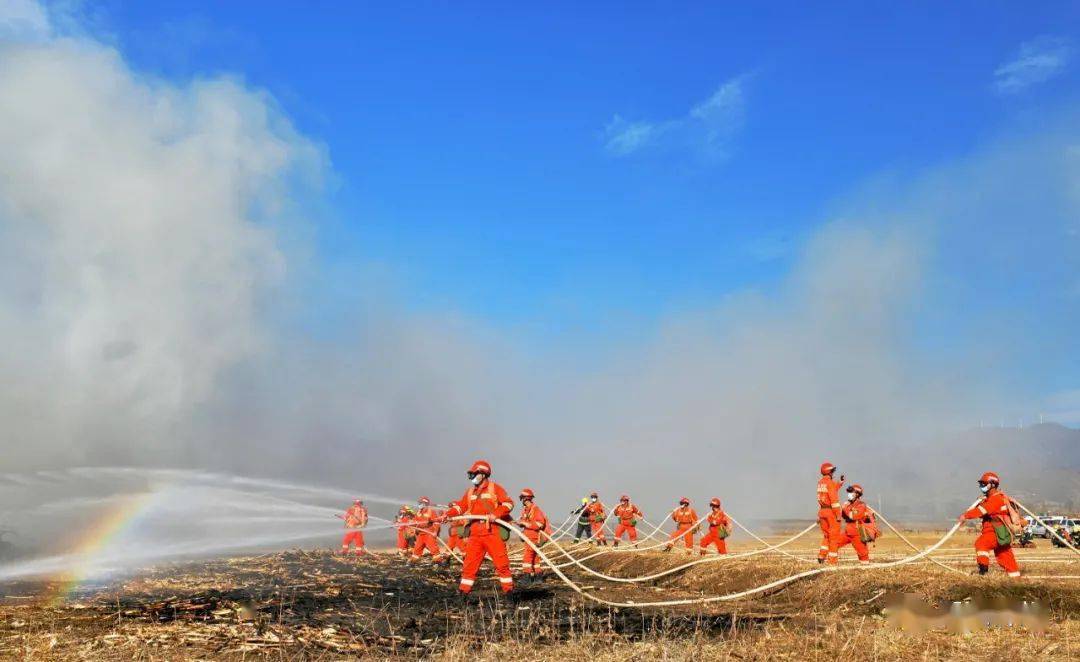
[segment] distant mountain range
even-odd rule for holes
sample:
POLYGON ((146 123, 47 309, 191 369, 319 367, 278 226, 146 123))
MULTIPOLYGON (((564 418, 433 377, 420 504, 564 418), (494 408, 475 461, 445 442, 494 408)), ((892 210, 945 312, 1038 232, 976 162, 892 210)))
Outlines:
POLYGON ((976 480, 983 471, 992 470, 1001 476, 1003 489, 1011 496, 1038 512, 1048 511, 1080 514, 1080 431, 1053 423, 1046 423, 1023 428, 975 428, 931 444, 912 447, 899 454, 892 476, 895 485, 912 486, 907 498, 899 498, 895 488, 889 490, 894 502, 885 510, 910 521, 931 521, 952 515, 966 507, 978 496, 976 480))

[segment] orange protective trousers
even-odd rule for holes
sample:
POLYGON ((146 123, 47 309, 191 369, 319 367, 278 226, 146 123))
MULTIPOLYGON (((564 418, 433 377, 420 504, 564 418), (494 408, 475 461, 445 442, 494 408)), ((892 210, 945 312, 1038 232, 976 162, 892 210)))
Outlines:
POLYGON ((465 555, 459 588, 461 592, 468 593, 472 590, 477 574, 486 555, 490 557, 503 592, 508 594, 513 588, 513 581, 505 543, 496 530, 488 531, 485 527, 478 525, 473 525, 466 541, 465 555))
POLYGON ((363 554, 365 543, 362 531, 358 530, 348 530, 344 535, 342 542, 342 552, 343 554, 347 553, 351 544, 355 544, 355 553, 359 555, 363 554))
POLYGON ((726 540, 719 537, 719 529, 716 527, 710 527, 708 533, 700 540, 700 548, 703 553, 712 544, 714 544, 719 554, 727 554, 726 540))
POLYGON ((983 530, 975 542, 976 558, 978 565, 986 567, 990 566, 990 556, 992 552, 998 564, 1011 576, 1019 576, 1020 570, 1012 549, 1011 545, 998 545, 997 537, 991 525, 984 525, 983 530))
POLYGON ((676 541, 679 537, 683 537, 684 544, 686 549, 692 549, 694 545, 694 540, 693 523, 680 525, 679 528, 669 536, 669 541, 676 541))
POLYGON ((591 525, 592 539, 598 541, 602 541, 606 540, 604 526, 604 522, 592 522, 591 525))
POLYGON ((406 527, 400 524, 397 530, 397 550, 408 550, 409 546, 406 535, 406 527))
POLYGON ((866 543, 863 543, 860 537, 857 533, 853 534, 848 534, 844 533, 841 538, 838 549, 850 544, 855 550, 859 561, 864 562, 869 562, 869 549, 866 543))
MULTIPOLYGON (((522 572, 528 575, 537 574, 541 574, 543 570, 540 557, 530 546, 525 545, 523 549, 522 564, 522 572)), ((538 546, 540 542, 541 538, 540 532, 526 528, 523 532, 526 538, 538 546)))
POLYGON ((628 524, 619 523, 616 527, 614 535, 615 540, 617 541, 621 539, 625 533, 631 543, 636 542, 638 538, 638 534, 636 528, 636 526, 628 524))
POLYGON ((438 542, 435 535, 429 532, 419 531, 416 537, 416 541, 412 551, 412 560, 419 560, 426 549, 429 553, 435 561, 441 560, 442 556, 439 549, 438 542))
POLYGON ((459 550, 464 551, 465 546, 461 539, 457 533, 457 527, 455 526, 450 528, 450 533, 448 539, 448 546, 450 550, 455 551, 459 550))
POLYGON ((837 513, 831 509, 820 509, 819 514, 819 525, 823 536, 818 555, 818 559, 826 559, 829 564, 838 564, 838 550, 844 538, 840 523, 837 519, 837 513))

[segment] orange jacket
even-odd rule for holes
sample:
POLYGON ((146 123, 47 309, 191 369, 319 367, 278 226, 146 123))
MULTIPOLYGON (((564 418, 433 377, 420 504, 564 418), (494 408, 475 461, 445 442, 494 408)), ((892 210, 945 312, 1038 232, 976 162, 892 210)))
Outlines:
MULTIPOLYGON (((452 517, 465 514, 486 516, 490 515, 497 519, 507 520, 513 508, 513 502, 509 497, 505 489, 500 485, 489 479, 477 487, 471 487, 467 489, 461 499, 453 503, 447 511, 445 516, 452 517)), ((470 528, 474 533, 477 528, 470 528)), ((493 530, 489 526, 488 531, 493 530)))
POLYGON ((643 513, 634 503, 622 504, 621 503, 614 508, 613 515, 619 519, 620 524, 627 526, 631 526, 634 521, 638 518, 643 518, 643 513))
POLYGON ((427 506, 421 508, 417 513, 413 521, 414 525, 424 532, 438 536, 441 530, 441 526, 438 520, 442 517, 442 514, 433 507, 427 506))
POLYGON ((681 527, 695 524, 699 519, 697 513, 690 506, 684 507, 680 506, 671 513, 671 519, 681 527))
POLYGON ((606 518, 606 510, 604 504, 599 501, 591 502, 587 507, 587 511, 590 516, 590 522, 596 523, 603 522, 606 518))
POLYGON ((368 523, 368 513, 365 507, 357 505, 353 505, 345 512, 344 519, 346 528, 363 528, 368 523))
POLYGON ((832 510, 835 517, 840 517, 841 513, 841 504, 839 496, 839 491, 843 484, 842 482, 835 481, 829 476, 822 476, 817 485, 817 497, 820 515, 825 515, 827 510, 832 510))
POLYGON ((845 523, 845 534, 849 536, 857 536, 859 523, 869 525, 873 525, 873 516, 869 508, 866 503, 860 500, 857 500, 846 503, 842 508, 842 516, 845 523))
POLYGON ((520 516, 518 520, 522 528, 528 531, 540 532, 546 529, 548 524, 547 518, 544 512, 534 503, 529 502, 524 505, 520 516))
POLYGON ((720 526, 726 527, 730 527, 730 521, 726 513, 724 513, 722 509, 717 509, 716 511, 708 513, 707 520, 710 529, 714 529, 720 526))
POLYGON ((995 523, 1003 523, 1010 517, 1009 508, 1009 499, 1000 489, 994 488, 973 508, 965 512, 962 517, 966 519, 981 519, 983 523, 983 531, 992 530, 995 523))

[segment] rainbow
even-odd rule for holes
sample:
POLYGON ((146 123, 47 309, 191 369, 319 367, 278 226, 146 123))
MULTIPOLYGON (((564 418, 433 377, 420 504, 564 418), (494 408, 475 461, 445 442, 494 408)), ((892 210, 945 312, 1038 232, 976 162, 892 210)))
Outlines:
POLYGON ((78 533, 77 540, 72 550, 73 564, 55 577, 57 584, 48 595, 48 601, 54 605, 63 602, 97 570, 94 561, 109 544, 131 529, 139 522, 143 515, 152 509, 161 492, 157 491, 125 496, 103 512, 78 533))

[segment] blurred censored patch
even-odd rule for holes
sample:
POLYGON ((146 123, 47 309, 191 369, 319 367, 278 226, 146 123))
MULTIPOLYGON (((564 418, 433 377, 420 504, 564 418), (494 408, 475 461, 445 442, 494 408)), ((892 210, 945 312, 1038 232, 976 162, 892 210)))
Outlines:
POLYGON ((893 593, 886 596, 884 614, 888 625, 896 629, 916 633, 932 630, 943 630, 954 633, 967 633, 982 629, 1002 628, 1025 629, 1033 633, 1044 633, 1050 614, 1039 602, 1022 600, 1000 596, 976 596, 960 601, 942 601, 932 604, 918 595, 893 593))

